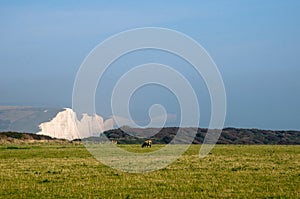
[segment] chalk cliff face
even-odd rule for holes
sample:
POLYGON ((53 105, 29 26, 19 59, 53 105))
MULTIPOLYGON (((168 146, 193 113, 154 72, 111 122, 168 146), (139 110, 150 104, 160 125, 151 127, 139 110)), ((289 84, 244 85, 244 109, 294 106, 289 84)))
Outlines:
POLYGON ((84 138, 94 136, 99 136, 99 134, 106 130, 113 129, 113 120, 111 119, 104 121, 103 118, 97 115, 91 116, 92 115, 83 114, 80 120, 76 117, 76 113, 70 108, 67 108, 63 111, 58 113, 51 121, 42 123, 38 127, 42 130, 36 134, 46 135, 57 138, 62 138, 66 139, 71 140, 79 138, 84 138))

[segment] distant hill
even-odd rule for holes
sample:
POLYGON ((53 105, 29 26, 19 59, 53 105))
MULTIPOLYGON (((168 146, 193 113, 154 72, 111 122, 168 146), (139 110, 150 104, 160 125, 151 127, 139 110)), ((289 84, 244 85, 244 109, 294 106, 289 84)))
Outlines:
POLYGON ((9 131, 18 132, 22 132, 35 133, 40 131, 39 125, 44 122, 47 122, 54 118, 59 112, 63 111, 63 109, 53 108, 47 108, 31 107, 9 106, 0 106, 0 132, 9 131))
MULTIPOLYGON (((281 131, 267 130, 253 129, 231 128, 225 128, 222 132, 217 144, 265 144, 296 145, 300 145, 300 131, 281 131)), ((126 128, 126 132, 128 132, 132 135, 127 134, 121 128, 106 131, 98 137, 91 137, 82 139, 82 141, 86 141, 99 142, 104 135, 111 140, 116 140, 120 144, 141 144, 146 138, 138 138, 137 135, 148 134, 158 131, 160 129, 152 128, 143 129, 135 128, 126 128)), ((7 143, 49 142, 71 142, 64 139, 59 139, 48 136, 29 133, 7 132, 2 132, 0 135, 0 144, 7 143)), ((178 127, 166 127, 161 129, 158 133, 151 137, 150 138, 154 144, 167 144, 173 139, 176 134, 178 127)), ((207 129, 203 128, 198 128, 197 133, 194 139, 193 144, 202 144, 207 131, 207 129)), ((183 128, 184 131, 187 132, 194 130, 196 128, 183 128)), ((72 141, 80 141, 80 139, 76 139, 72 141)))
POLYGON ((39 135, 30 133, 9 132, 0 132, 0 144, 6 144, 17 143, 15 144, 22 143, 30 143, 45 142, 49 142, 66 143, 70 141, 63 139, 61 139, 54 138, 47 136, 43 135, 39 135))
MULTIPOLYGON (((300 131, 283 131, 267 130, 253 129, 231 128, 225 128, 222 132, 217 144, 271 144, 294 145, 300 145, 300 131)), ((130 132, 131 136, 125 132, 119 128, 120 129, 115 129, 104 132, 105 135, 111 140, 116 140, 120 143, 141 143, 146 139, 138 138, 132 135, 140 135, 144 132, 147 136, 147 133, 158 131, 159 129, 152 128, 144 129, 140 129, 132 128, 126 129, 126 132, 130 132)), ((167 144, 173 139, 176 134, 178 127, 165 127, 156 134, 150 138, 154 143, 158 143, 167 144)), ((198 128, 193 144, 202 144, 207 131, 207 129, 203 128, 198 128)), ((194 129, 191 128, 184 128, 184 131, 188 132, 194 129)), ((89 140, 93 140, 90 137, 89 140)))

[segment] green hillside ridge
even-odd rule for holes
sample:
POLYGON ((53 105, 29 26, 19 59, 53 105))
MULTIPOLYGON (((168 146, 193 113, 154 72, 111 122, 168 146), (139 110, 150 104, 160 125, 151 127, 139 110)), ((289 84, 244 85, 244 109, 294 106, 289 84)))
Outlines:
MULTIPOLYGON (((224 128, 218 140, 217 144, 271 144, 294 145, 300 145, 300 131, 286 131, 266 130, 254 129, 232 128, 224 128)), ((104 132, 105 135, 112 140, 116 140, 120 143, 129 143, 133 144, 142 143, 145 139, 135 137, 130 135, 138 135, 143 133, 147 136, 147 132, 153 132, 157 131, 158 133, 151 137, 150 138, 154 143, 165 144, 169 143, 174 137, 178 131, 178 127, 167 127, 160 129, 150 128, 146 129, 130 128, 125 129, 129 134, 125 133, 122 129, 115 129, 104 132)), ((199 144, 203 143, 207 130, 206 128, 198 128, 197 133, 194 139, 193 144, 199 144)), ((194 131, 196 128, 183 128, 183 131, 187 132, 194 131)))
MULTIPOLYGON (((285 131, 267 130, 253 129, 231 128, 224 128, 218 140, 217 144, 263 144, 296 145, 300 145, 300 131, 285 131)), ((178 127, 166 127, 161 129, 155 128, 146 128, 146 129, 126 127, 126 133, 120 128, 106 131, 98 137, 93 137, 81 139, 84 141, 101 142, 104 135, 111 140, 116 140, 120 144, 139 144, 143 143, 146 138, 140 138, 136 135, 147 135, 155 133, 154 136, 149 137, 153 142, 153 144, 166 144, 170 143, 178 131, 178 127)), ((41 141, 39 142, 46 141, 50 142, 57 141, 63 141, 67 142, 66 140, 53 138, 44 135, 40 135, 29 133, 6 132, 2 132, 0 135, 0 143, 11 142, 24 142, 41 141)), ((207 128, 198 128, 197 133, 194 139, 193 144, 202 144, 204 139, 207 132, 207 128)), ((188 133, 195 130, 195 128, 183 128, 184 132, 188 133)), ((77 139, 73 141, 80 141, 77 139)))

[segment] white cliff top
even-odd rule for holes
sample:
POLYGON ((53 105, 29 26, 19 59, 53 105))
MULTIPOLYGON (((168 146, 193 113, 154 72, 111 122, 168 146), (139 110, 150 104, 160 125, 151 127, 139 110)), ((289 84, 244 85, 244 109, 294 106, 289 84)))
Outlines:
POLYGON ((79 122, 78 118, 77 120, 76 114, 73 110, 69 108, 65 108, 65 110, 58 113, 51 121, 42 123, 39 126, 41 131, 36 134, 46 135, 57 138, 61 138, 71 140, 79 138, 91 137, 92 136, 97 136, 104 131, 108 130, 113 128, 113 120, 111 119, 104 121, 102 117, 98 115, 94 115, 92 116, 87 114, 83 114, 79 122))

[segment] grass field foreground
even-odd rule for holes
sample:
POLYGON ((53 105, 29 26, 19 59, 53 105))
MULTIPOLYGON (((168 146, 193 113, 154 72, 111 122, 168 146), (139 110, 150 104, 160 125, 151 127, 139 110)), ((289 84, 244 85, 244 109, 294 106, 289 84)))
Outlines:
MULTIPOLYGON (((192 145, 187 152, 172 164, 165 168, 151 173, 137 174, 126 173, 112 169, 100 163, 91 156, 83 145, 65 144, 24 144, 20 145, 0 145, 0 155, 1 181, 0 198, 151 198, 194 198, 221 197, 281 198, 300 198, 300 146, 258 145, 217 145, 207 157, 200 159, 198 155, 201 145, 192 145)), ((140 145, 122 145, 121 147, 132 151, 141 152, 140 145)), ((155 150, 162 147, 162 145, 155 145, 151 148, 143 149, 143 151, 155 150)))

